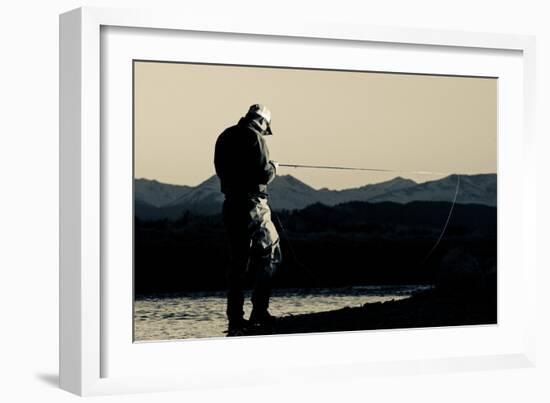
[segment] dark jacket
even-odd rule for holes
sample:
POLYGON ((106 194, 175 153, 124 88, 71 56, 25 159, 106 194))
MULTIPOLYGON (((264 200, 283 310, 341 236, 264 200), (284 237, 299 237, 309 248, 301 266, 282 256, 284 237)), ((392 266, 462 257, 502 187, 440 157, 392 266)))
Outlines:
POLYGON ((214 161, 216 171, 221 183, 221 191, 229 198, 238 198, 252 196, 267 197, 267 184, 272 181, 276 174, 274 165, 270 162, 268 149, 264 137, 251 120, 241 118, 237 125, 228 128, 220 134, 216 142, 214 161))

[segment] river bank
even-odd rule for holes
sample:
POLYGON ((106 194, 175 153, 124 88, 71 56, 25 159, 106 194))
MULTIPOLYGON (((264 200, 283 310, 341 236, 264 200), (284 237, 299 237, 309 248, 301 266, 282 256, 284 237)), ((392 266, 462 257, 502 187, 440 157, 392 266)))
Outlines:
POLYGON ((497 318, 496 295, 462 294, 450 294, 433 289, 420 292, 406 299, 366 304, 360 307, 348 307, 330 311, 300 315, 289 315, 278 319, 273 333, 278 334, 307 333, 364 330, 410 328, 496 324, 497 318))

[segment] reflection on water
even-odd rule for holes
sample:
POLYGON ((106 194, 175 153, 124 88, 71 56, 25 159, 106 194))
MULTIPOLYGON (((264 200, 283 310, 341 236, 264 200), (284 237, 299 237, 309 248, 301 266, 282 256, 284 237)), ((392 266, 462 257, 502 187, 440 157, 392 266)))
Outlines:
MULTIPOLYGON (((143 297, 136 299, 134 307, 135 331, 135 341, 214 337, 223 337, 227 325, 225 313, 225 292, 196 292, 167 296, 143 297)), ((429 286, 370 286, 335 289, 280 289, 273 292, 270 305, 270 312, 276 316, 294 315, 334 310, 346 307, 355 307, 370 303, 408 298, 414 292, 429 288, 429 286)), ((245 303, 245 317, 249 316, 251 308, 249 293, 245 303)))

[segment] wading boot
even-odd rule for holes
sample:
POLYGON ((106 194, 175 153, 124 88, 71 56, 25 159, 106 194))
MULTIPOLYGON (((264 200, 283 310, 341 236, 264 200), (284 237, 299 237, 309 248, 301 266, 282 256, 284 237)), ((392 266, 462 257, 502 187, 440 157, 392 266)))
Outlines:
POLYGON ((249 321, 243 318, 238 318, 240 319, 234 319, 229 321, 229 323, 227 333, 227 337, 242 336, 246 335, 247 334, 247 330, 249 326, 249 321))

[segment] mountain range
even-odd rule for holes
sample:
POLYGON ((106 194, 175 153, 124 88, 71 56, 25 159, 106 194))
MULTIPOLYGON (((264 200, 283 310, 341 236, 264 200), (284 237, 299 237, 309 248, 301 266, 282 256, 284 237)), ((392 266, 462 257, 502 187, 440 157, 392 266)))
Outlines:
MULTIPOLYGON (((344 190, 316 189, 290 175, 282 175, 275 178, 269 185, 270 204, 273 210, 285 210, 302 209, 310 205, 318 203, 331 206, 352 201, 365 201, 373 203, 392 202, 403 204, 415 201, 452 201, 457 187, 458 175, 452 175, 436 180, 420 183, 399 176, 388 181, 344 190)), ((224 195, 220 192, 219 179, 215 175, 196 186, 186 186, 166 184, 154 180, 142 179, 135 179, 135 215, 144 220, 152 220, 165 218, 176 219, 186 211, 206 215, 220 213, 224 195)), ((475 175, 461 175, 457 203, 464 204, 478 204, 496 207, 497 195, 497 174, 477 174, 475 175)))

